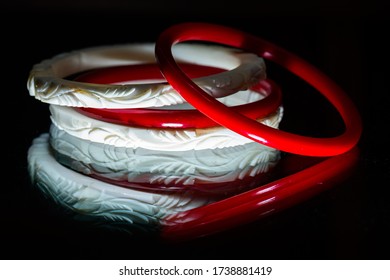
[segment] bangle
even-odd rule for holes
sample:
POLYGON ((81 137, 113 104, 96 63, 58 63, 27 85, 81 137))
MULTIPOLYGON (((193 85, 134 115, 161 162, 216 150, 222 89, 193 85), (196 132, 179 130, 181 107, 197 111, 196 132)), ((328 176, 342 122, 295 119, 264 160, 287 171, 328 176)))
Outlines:
MULTIPOLYGON (((154 43, 146 43, 142 44, 129 44, 88 48, 58 55, 35 65, 30 72, 27 85, 30 95, 46 103, 65 106, 78 107, 111 108, 134 108, 157 107, 182 103, 186 101, 167 83, 148 83, 120 85, 107 85, 77 82, 67 78, 98 67, 106 67, 144 63, 155 63, 154 48, 154 43)), ((195 79, 194 81, 214 97, 223 97, 240 90, 244 90, 266 77, 264 60, 256 55, 241 52, 232 48, 194 44, 185 44, 173 50, 181 62, 200 64, 226 69, 225 71, 212 75, 195 79)))
MULTIPOLYGON (((214 149, 241 145, 254 142, 253 141, 230 130, 220 127, 201 129, 189 128, 191 129, 157 129, 132 127, 104 122, 81 114, 71 107, 54 105, 52 103, 49 107, 52 123, 62 130, 76 137, 94 142, 120 147, 133 148, 133 149, 140 148, 151 150, 183 151, 188 150, 214 149)), ((283 107, 279 107, 275 113, 263 119, 257 120, 267 125, 274 127, 278 127, 283 115, 283 107)))
POLYGON ((117 230, 127 230, 133 233, 139 230, 143 234, 160 230, 160 220, 167 215, 192 209, 209 203, 214 200, 206 196, 198 196, 191 192, 161 194, 154 192, 146 192, 128 188, 124 188, 94 179, 74 171, 58 163, 53 156, 49 143, 49 135, 45 133, 34 139, 28 151, 28 170, 31 182, 41 190, 44 195, 66 209, 74 212, 74 218, 81 217, 83 221, 92 220, 99 226, 112 227, 117 230))
MULTIPOLYGON (((84 83, 107 84, 133 84, 139 81, 151 80, 150 82, 167 84, 165 79, 156 63, 140 63, 138 64, 133 64, 116 66, 106 67, 100 67, 85 71, 75 77, 73 80, 84 83)), ((183 71, 190 77, 193 79, 217 74, 227 71, 225 69, 211 66, 180 62, 178 64, 183 71)))
POLYGON ((352 102, 340 87, 324 74, 309 63, 289 52, 262 39, 232 28, 206 23, 185 23, 172 26, 163 32, 159 37, 155 45, 155 54, 162 72, 167 81, 192 105, 201 112, 221 125, 241 135, 259 143, 286 152, 309 156, 334 156, 348 151, 356 145, 361 135, 362 127, 360 115, 352 102), (176 44, 192 40, 207 41, 226 45, 253 53, 280 65, 293 73, 321 92, 338 111, 345 124, 345 131, 340 136, 325 138, 319 138, 303 136, 271 128, 246 117, 222 104, 207 94, 186 76, 176 64, 172 52, 172 47, 176 44))
MULTIPOLYGON (((173 109, 169 106, 165 106, 160 109, 141 108, 139 109, 105 109, 80 107, 76 108, 77 111, 89 117, 112 123, 141 127, 162 128, 205 128, 219 125, 197 110, 185 110, 181 109, 179 104, 173 109)), ((233 106, 236 111, 252 119, 258 119, 266 116, 274 112, 281 104, 281 92, 279 87, 273 82, 269 80, 262 80, 251 88, 251 90, 260 94, 248 101, 247 94, 243 91, 221 98, 220 101, 225 104, 231 104, 247 102, 247 103, 233 106)), ((162 75, 156 64, 140 64, 126 66, 96 69, 83 74, 75 78, 76 81, 108 84, 128 82, 132 80, 153 79, 163 79, 162 75)), ((181 69, 193 78, 200 75, 207 75, 222 70, 216 68, 206 67, 201 65, 189 64, 180 64, 181 69)))
POLYGON ((147 191, 180 192, 190 190, 212 194, 229 194, 248 189, 259 183, 262 177, 276 166, 280 158, 279 151, 266 147, 255 142, 239 146, 220 149, 212 149, 181 151, 172 152, 163 150, 157 151, 139 148, 135 149, 111 146, 89 141, 75 137, 59 129, 54 125, 50 126, 50 144, 53 150, 53 154, 57 161, 73 170, 103 181, 120 186, 135 188, 147 191))
MULTIPOLYGON (((213 203, 168 216, 162 222, 162 226, 161 238, 175 242, 193 239, 220 232, 245 224, 247 224, 276 213, 310 198, 332 187, 336 184, 348 177, 349 174, 354 171, 359 155, 359 150, 355 147, 347 152, 333 157, 325 158, 314 158, 317 162, 302 170, 274 181, 250 190, 213 203), (319 163, 317 159, 321 159, 319 163)), ((296 160, 291 160, 290 164, 298 165, 302 165, 302 158, 296 155, 289 155, 296 160)))

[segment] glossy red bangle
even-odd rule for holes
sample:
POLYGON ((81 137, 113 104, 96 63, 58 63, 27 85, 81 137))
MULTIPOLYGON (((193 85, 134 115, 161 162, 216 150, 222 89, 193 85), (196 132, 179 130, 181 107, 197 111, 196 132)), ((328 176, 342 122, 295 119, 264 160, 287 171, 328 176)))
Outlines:
MULTIPOLYGON (((345 153, 325 159, 321 158, 311 158, 316 160, 321 159, 319 163, 318 162, 304 169, 293 174, 256 188, 204 206, 168 216, 162 222, 163 225, 161 234, 162 238, 176 242, 183 240, 188 240, 204 236, 213 234, 233 228, 240 225, 246 224, 275 213, 297 204, 318 194, 344 179, 353 171, 359 155, 359 149, 355 147, 345 153)), ((303 158, 295 158, 301 162, 303 158)), ((292 168, 287 165, 287 169, 292 168)))
MULTIPOLYGON (((206 128, 216 126, 220 125, 197 110, 191 109, 186 110, 172 109, 147 108, 127 109, 120 109, 81 107, 76 107, 75 110, 89 117, 108 122, 124 125, 154 128, 206 128)), ((75 78, 76 81, 105 84, 122 83, 138 80, 153 79, 160 79, 165 80, 159 68, 156 64, 138 64, 122 66, 102 68, 96 69, 82 74, 75 78)), ((281 93, 280 89, 275 83, 268 79, 259 82, 250 89, 266 97, 257 101, 237 106, 231 106, 238 112, 252 119, 259 119, 275 112, 281 104, 281 93)), ((215 74, 226 70, 223 69, 201 65, 181 63, 180 67, 191 78, 215 74)))
MULTIPOLYGON (((88 82, 100 84, 122 84, 128 82, 147 80, 152 79, 159 83, 163 82, 167 83, 158 66, 156 63, 140 63, 134 64, 95 68, 91 70, 85 71, 74 78, 74 80, 82 82, 88 82)), ((191 78, 195 78, 205 76, 217 74, 227 70, 212 66, 187 63, 182 62, 178 64, 183 71, 191 78)))
POLYGON ((184 23, 170 27, 161 33, 155 45, 155 52, 158 63, 165 78, 181 95, 188 102, 204 114, 221 125, 256 142, 287 152, 310 156, 334 156, 348 151, 356 145, 362 132, 362 126, 360 116, 354 104, 340 87, 318 69, 299 57, 265 40, 232 28, 206 23, 184 23), (280 65, 304 80, 324 95, 333 106, 337 109, 345 124, 345 131, 340 136, 325 138, 318 138, 299 135, 271 128, 255 121, 227 107, 208 95, 187 77, 176 63, 172 54, 172 46, 178 43, 192 40, 209 41, 242 49, 256 54, 280 65))

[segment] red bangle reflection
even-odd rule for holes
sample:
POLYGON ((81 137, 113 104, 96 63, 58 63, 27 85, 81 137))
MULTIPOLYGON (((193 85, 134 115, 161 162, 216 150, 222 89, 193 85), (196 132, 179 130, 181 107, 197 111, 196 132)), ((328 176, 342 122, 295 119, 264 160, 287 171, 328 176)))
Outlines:
MULTIPOLYGON (((161 234, 162 238, 173 241, 178 241, 184 239, 191 239, 216 233, 241 225, 248 223, 277 212, 299 203, 331 187, 345 179, 353 169, 358 158, 359 152, 358 148, 354 147, 353 149, 343 154, 325 159, 314 159, 320 161, 300 171, 254 189, 231 197, 205 206, 190 210, 170 216, 164 219, 163 226, 161 234)), ((296 156, 292 156, 289 161, 285 160, 285 166, 280 167, 289 174, 296 166, 296 164, 301 165, 314 160, 304 157, 296 156)))

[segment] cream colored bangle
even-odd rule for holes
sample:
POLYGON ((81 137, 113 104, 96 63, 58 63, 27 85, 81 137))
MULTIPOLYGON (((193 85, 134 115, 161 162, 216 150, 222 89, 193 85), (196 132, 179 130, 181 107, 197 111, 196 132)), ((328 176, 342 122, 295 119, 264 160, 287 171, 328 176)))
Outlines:
POLYGON ((142 149, 143 148, 134 149, 112 146, 85 140, 75 137, 52 125, 50 129, 50 142, 57 160, 74 170, 87 175, 96 175, 116 181, 127 181, 133 183, 164 184, 168 188, 177 185, 191 186, 198 183, 202 184, 206 183, 214 184, 252 178, 261 173, 266 173, 276 165, 280 158, 280 151, 254 143, 219 149, 212 149, 181 151, 174 152, 165 150, 158 151, 142 149))
MULTIPOLYGON (((223 148, 235 146, 253 142, 253 141, 228 129, 221 127, 216 127, 204 129, 157 129, 133 127, 104 122, 96 119, 91 118, 79 113, 73 108, 55 105, 50 105, 51 119, 54 125, 72 135, 79 138, 99 143, 128 148, 142 148, 150 150, 156 150, 179 151, 223 148)), ((271 127, 277 128, 282 118, 283 112, 283 107, 279 107, 275 114, 259 121, 264 124, 271 127)))
POLYGON ((86 216, 102 219, 101 221, 106 225, 111 223, 114 224, 120 222, 135 228, 138 226, 158 226, 161 219, 169 215, 196 208, 210 203, 214 201, 212 198, 208 198, 204 196, 198 197, 192 192, 184 192, 168 194, 162 194, 150 192, 145 192, 121 187, 103 182, 84 175, 67 168, 56 161, 52 154, 49 143, 49 134, 45 133, 35 138, 28 151, 28 170, 32 183, 38 187, 45 195, 66 208, 86 216))
MULTIPOLYGON (((179 104, 186 102, 167 82, 157 82, 134 84, 112 84, 108 85, 77 82, 66 78, 69 76, 99 67, 104 67, 144 63, 155 63, 154 43, 139 43, 88 48, 61 54, 37 64, 33 68, 30 73, 27 84, 30 95, 43 102, 56 105, 76 107, 113 108, 134 108, 157 107, 179 104)), ((175 46, 172 51, 177 61, 182 62, 198 64, 226 69, 227 71, 213 75, 193 79, 197 84, 212 96, 221 97, 246 89, 266 78, 266 70, 263 58, 253 54, 243 52, 233 48, 203 44, 183 43, 175 46)))

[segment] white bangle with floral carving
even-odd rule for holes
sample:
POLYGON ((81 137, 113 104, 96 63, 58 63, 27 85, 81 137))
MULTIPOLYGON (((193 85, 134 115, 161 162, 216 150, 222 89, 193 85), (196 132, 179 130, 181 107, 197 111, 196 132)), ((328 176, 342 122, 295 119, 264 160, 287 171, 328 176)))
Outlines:
MULTIPOLYGON (((79 113, 73 108, 64 106, 50 105, 51 119, 54 125, 72 135, 79 138, 91 141, 120 147, 133 148, 142 148, 150 150, 156 150, 179 151, 224 148, 235 146, 253 142, 253 141, 228 129, 221 127, 216 127, 201 129, 159 129, 132 127, 105 122, 95 119, 89 117, 79 113)), ((257 120, 264 124, 277 129, 284 113, 281 105, 275 113, 263 119, 257 120)))
POLYGON ((126 181, 132 183, 162 184, 172 189, 176 186, 189 186, 197 184, 210 184, 209 189, 213 189, 213 185, 224 183, 232 183, 266 173, 276 165, 280 158, 280 151, 254 143, 219 149, 212 149, 181 151, 174 152, 165 150, 156 151, 139 148, 135 149, 111 146, 82 139, 75 137, 52 125, 50 129, 50 143, 53 149, 55 157, 58 161, 74 170, 87 175, 94 175, 116 181, 126 181))
POLYGON ((67 168, 56 161, 51 152, 49 142, 49 134, 45 133, 34 139, 28 151, 28 168, 30 177, 33 184, 37 185, 44 194, 66 208, 83 215, 95 218, 101 218, 103 224, 115 224, 119 222, 135 227, 154 227, 159 225, 161 219, 168 215, 181 212, 208 204, 214 201, 212 197, 198 197, 192 192, 184 192, 168 194, 162 194, 150 192, 143 192, 106 183, 89 177, 67 168))
MULTIPOLYGON (((154 43, 139 43, 96 47, 92 47, 58 55, 35 65, 30 73, 27 85, 30 95, 43 102, 51 104, 74 107, 115 108, 134 108, 157 107, 178 104, 186 102, 167 82, 146 82, 123 84, 99 84, 78 82, 66 78, 72 75, 96 68, 114 66, 145 63, 155 63, 154 43)), ((245 90, 266 78, 266 72, 264 60, 259 56, 232 48, 204 44, 182 43, 175 46, 172 51, 177 61, 221 68, 227 70, 220 73, 194 79, 197 84, 214 97, 223 97, 241 90, 245 90)))

